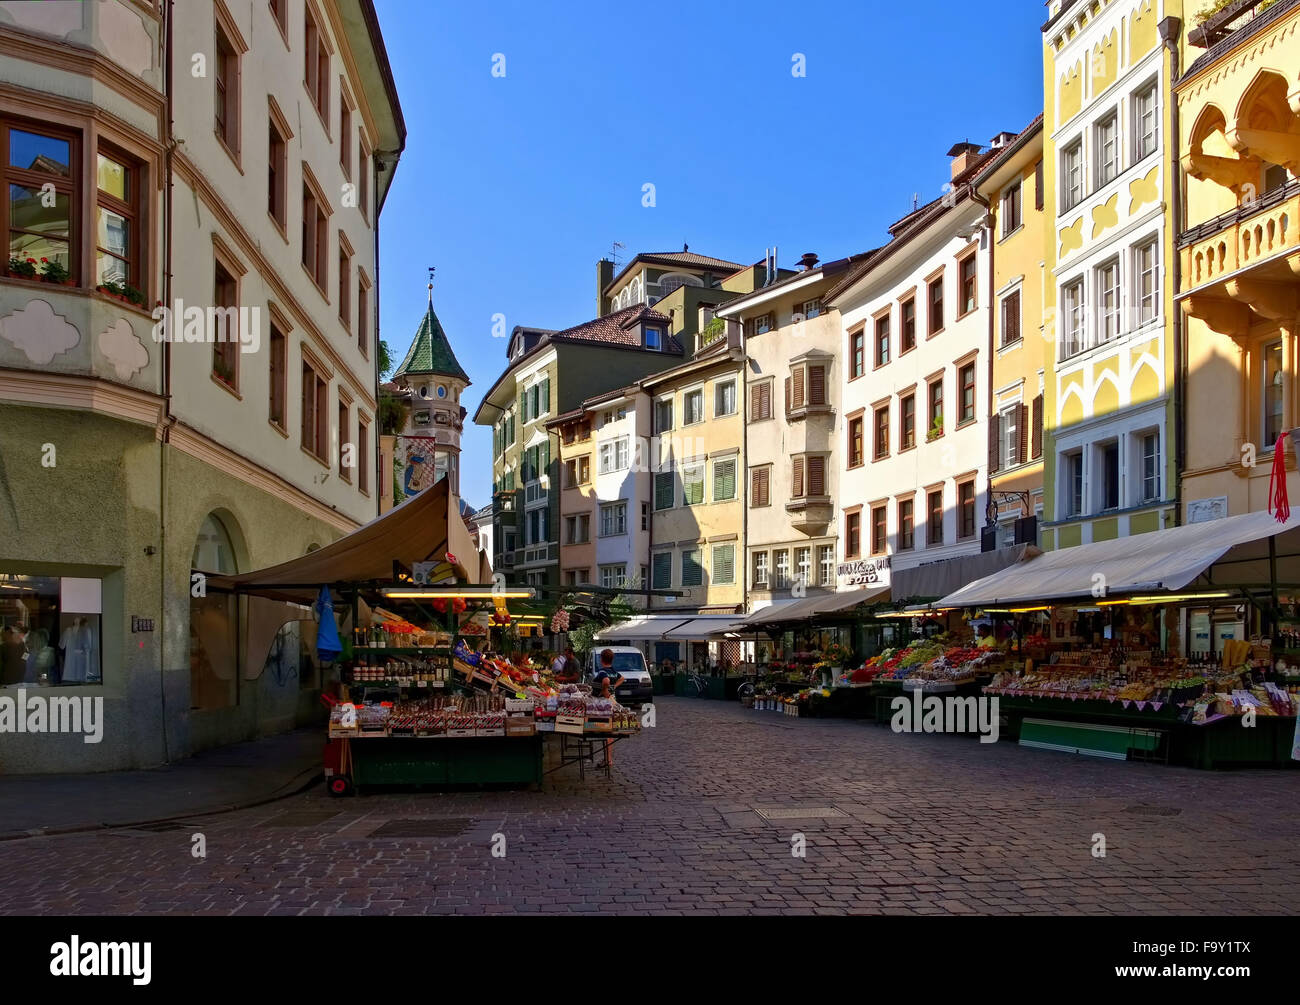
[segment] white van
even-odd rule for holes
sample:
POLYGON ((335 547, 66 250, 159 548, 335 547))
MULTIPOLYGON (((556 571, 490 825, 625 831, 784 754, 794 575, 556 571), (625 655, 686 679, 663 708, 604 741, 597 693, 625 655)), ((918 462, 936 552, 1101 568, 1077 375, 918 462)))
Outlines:
POLYGON ((653 684, 644 656, 639 648, 624 646, 606 646, 596 643, 591 651, 585 676, 589 682, 601 665, 601 654, 607 650, 613 653, 613 670, 624 678, 615 693, 616 700, 625 705, 653 702, 653 684))

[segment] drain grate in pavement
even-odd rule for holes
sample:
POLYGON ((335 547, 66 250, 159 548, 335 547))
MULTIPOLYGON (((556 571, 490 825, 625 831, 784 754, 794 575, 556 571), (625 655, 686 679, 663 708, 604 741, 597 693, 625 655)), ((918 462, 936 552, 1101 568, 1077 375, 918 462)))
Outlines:
POLYGON ((333 819, 339 815, 338 811, 287 811, 265 822, 262 826, 273 827, 314 827, 319 826, 333 819))
POLYGON ((468 818, 428 818, 424 819, 400 819, 388 821, 366 836, 370 838, 438 838, 459 836, 469 829, 473 821, 468 818))
POLYGON ((1183 811, 1179 808, 1154 806, 1140 805, 1124 807, 1124 812, 1138 815, 1153 816, 1170 817, 1179 815, 1183 811))
POLYGON ((847 818, 847 814, 839 810, 831 807, 755 807, 755 811, 761 816, 769 820, 828 818, 847 818))

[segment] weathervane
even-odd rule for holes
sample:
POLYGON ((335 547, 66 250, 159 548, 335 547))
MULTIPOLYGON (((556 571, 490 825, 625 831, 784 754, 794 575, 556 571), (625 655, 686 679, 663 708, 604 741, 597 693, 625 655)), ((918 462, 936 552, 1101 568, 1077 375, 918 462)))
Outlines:
POLYGON ((428 294, 430 306, 432 302, 433 279, 437 268, 431 265, 428 269, 428 294))

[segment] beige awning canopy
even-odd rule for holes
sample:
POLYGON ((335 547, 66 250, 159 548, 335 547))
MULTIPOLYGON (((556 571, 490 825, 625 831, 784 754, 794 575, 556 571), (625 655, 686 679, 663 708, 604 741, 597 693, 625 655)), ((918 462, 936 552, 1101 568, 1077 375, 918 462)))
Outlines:
POLYGON ((443 479, 342 538, 296 559, 257 571, 230 576, 208 576, 210 587, 308 604, 314 602, 320 586, 362 582, 392 582, 394 560, 409 569, 417 562, 440 561, 453 555, 455 572, 462 583, 479 584, 488 562, 477 550, 467 526, 453 503, 448 482, 443 479))
POLYGON ((888 600, 890 593, 890 586, 875 586, 845 591, 819 594, 792 601, 777 602, 750 615, 743 620, 740 630, 750 629, 760 626, 805 621, 824 615, 843 612, 866 602, 888 600))
POLYGON ((1274 577, 1279 584, 1300 585, 1300 511, 1283 525, 1267 512, 1251 513, 1062 549, 1035 556, 948 594, 935 607, 979 607, 1060 600, 1093 600, 1102 596, 1267 586, 1274 577))

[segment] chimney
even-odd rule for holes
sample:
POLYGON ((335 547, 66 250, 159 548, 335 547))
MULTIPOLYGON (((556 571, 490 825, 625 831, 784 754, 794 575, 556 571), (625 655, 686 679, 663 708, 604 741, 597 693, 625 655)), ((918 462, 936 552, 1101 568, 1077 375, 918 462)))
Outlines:
POLYGON ((614 279, 614 263, 605 257, 598 262, 598 286, 597 295, 598 317, 603 317, 609 313, 609 302, 604 292, 614 279))
POLYGON ((804 254, 800 260, 800 264, 804 271, 812 271, 817 267, 819 260, 817 254, 809 252, 804 254))
POLYGON ((1014 141, 1018 134, 1013 132, 1003 131, 994 136, 990 144, 993 149, 1000 149, 1008 145, 1014 141))
POLYGON ((952 159, 951 176, 954 181, 974 164, 980 154, 981 146, 967 141, 953 146, 947 155, 952 159))

